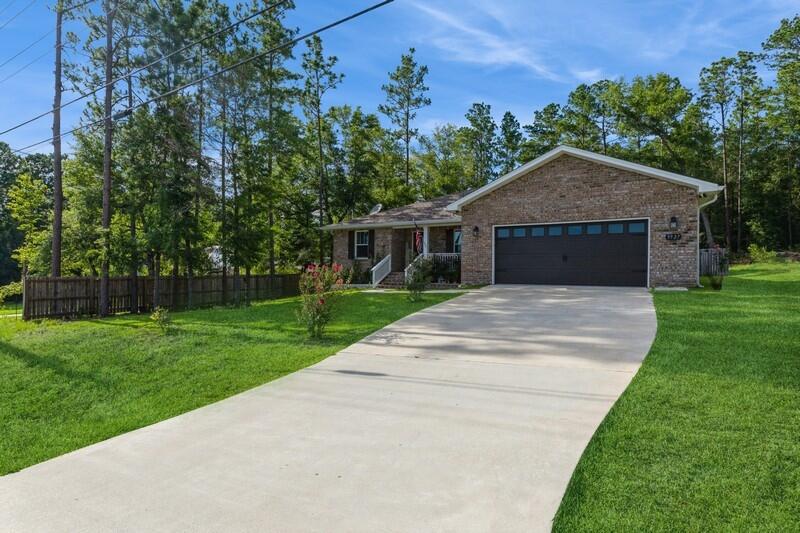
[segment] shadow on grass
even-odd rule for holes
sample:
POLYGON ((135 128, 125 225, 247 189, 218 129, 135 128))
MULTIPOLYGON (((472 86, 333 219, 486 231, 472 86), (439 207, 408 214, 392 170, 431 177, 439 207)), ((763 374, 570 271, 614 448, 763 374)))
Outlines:
POLYGON ((61 360, 55 357, 44 357, 6 342, 0 340, 0 351, 9 355, 31 368, 44 371, 50 371, 66 379, 77 381, 88 381, 105 388, 109 388, 111 384, 106 380, 99 378, 96 373, 79 371, 72 368, 61 360))

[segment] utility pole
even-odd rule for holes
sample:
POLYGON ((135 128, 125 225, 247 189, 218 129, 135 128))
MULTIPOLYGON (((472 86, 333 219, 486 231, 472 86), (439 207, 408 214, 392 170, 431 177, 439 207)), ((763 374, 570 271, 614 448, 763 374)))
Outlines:
POLYGON ((62 42, 63 2, 59 0, 56 4, 56 29, 54 83, 53 122, 52 128, 53 138, 53 165, 54 211, 52 231, 51 276, 56 277, 61 277, 62 220, 63 214, 62 160, 61 143, 61 113, 60 109, 62 97, 62 42))

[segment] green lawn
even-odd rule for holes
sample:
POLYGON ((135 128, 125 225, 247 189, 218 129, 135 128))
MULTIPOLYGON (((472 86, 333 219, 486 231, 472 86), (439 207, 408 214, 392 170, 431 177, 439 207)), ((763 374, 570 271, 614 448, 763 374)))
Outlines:
POLYGON ((658 319, 658 336, 638 374, 598 429, 574 473, 554 523, 554 531, 797 531, 800 526, 800 264, 780 263, 735 267, 721 292, 699 289, 686 293, 658 292, 654 295, 658 319))
POLYGON ((122 316, 101 320, 32 323, 11 319, 0 319, 0 475, 5 474, 121 433, 153 423, 221 399, 311 365, 401 317, 457 295, 429 293, 422 302, 410 303, 404 293, 378 294, 351 292, 343 294, 338 312, 324 341, 314 342, 307 340, 294 315, 299 301, 295 298, 258 303, 244 309, 210 309, 173 314, 175 332, 164 337, 146 316, 122 316))
POLYGON ((8 303, 8 302, 0 306, 0 316, 5 315, 10 315, 21 314, 22 308, 20 303, 8 303))

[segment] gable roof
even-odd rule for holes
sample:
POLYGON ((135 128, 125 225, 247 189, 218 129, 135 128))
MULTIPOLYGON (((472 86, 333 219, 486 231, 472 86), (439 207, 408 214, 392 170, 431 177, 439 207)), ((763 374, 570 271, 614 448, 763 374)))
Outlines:
POLYGON ((541 156, 525 164, 484 186, 456 200, 446 207, 451 211, 458 211, 463 206, 505 185, 519 177, 554 160, 563 155, 568 155, 605 165, 630 171, 643 175, 686 186, 696 189, 699 196, 711 194, 715 194, 724 189, 724 187, 713 183, 631 162, 564 145, 560 145, 541 156))
POLYGON ((465 191, 421 201, 369 215, 355 218, 341 223, 323 226, 322 229, 330 230, 337 229, 349 229, 391 227, 406 225, 411 226, 417 224, 421 225, 455 223, 460 223, 460 217, 447 209, 449 205, 465 195, 470 191, 465 191))

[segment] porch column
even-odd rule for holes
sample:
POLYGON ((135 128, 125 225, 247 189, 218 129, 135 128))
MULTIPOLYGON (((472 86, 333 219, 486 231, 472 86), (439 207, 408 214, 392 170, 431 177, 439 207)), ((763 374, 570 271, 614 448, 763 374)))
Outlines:
POLYGON ((429 253, 429 227, 427 226, 423 226, 423 254, 426 255, 429 253))

